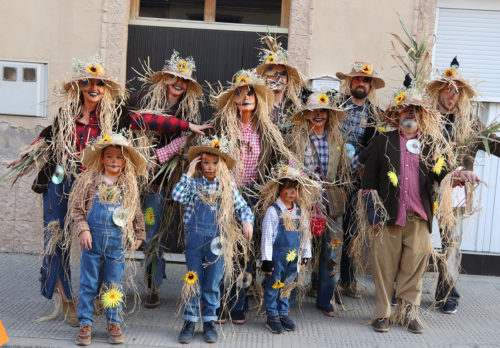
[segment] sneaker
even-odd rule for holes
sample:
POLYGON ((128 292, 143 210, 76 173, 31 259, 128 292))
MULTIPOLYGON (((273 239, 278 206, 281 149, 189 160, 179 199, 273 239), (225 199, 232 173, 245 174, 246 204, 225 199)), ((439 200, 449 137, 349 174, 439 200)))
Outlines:
POLYGON ((388 332, 389 330, 389 318, 377 318, 372 322, 372 326, 375 332, 388 332))
POLYGON ((227 320, 226 318, 225 311, 221 310, 221 308, 218 308, 216 312, 217 315, 217 319, 215 320, 215 324, 225 324, 227 320))
POLYGON ((416 319, 412 319, 414 320, 411 320, 406 328, 406 330, 412 333, 419 334, 423 333, 424 330, 422 325, 416 319))
POLYGON ((339 317, 339 314, 336 312, 331 304, 327 304, 329 305, 325 308, 324 308, 317 306, 317 308, 322 310, 323 314, 328 317, 339 317))
POLYGON ((106 329, 108 333, 108 342, 111 344, 120 344, 124 343, 124 336, 121 330, 120 324, 114 323, 109 323, 106 329))
POLYGON ((289 331, 294 331, 296 327, 296 326, 292 320, 287 316, 289 315, 280 315, 279 318, 282 326, 284 330, 289 331))
POLYGON ((145 308, 147 308, 151 309, 157 307, 160 303, 158 293, 156 292, 151 291, 150 293, 149 291, 145 301, 145 308))
POLYGON ((81 325, 78 333, 75 339, 75 343, 80 346, 86 346, 90 344, 91 342, 91 334, 92 326, 90 325, 81 325))
POLYGON ((179 335, 178 340, 181 343, 186 344, 190 343, 193 339, 195 332, 195 328, 196 324, 195 322, 187 321, 188 320, 184 321, 183 327, 179 335))
POLYGON ((242 325, 246 323, 246 320, 245 315, 243 311, 233 311, 235 312, 231 312, 230 315, 232 323, 239 325, 242 325))
POLYGON ((339 281, 339 285, 343 288, 343 294, 349 297, 358 299, 361 298, 361 295, 358 290, 356 282, 346 283, 339 281))
POLYGON ((205 342, 209 343, 213 343, 217 342, 218 338, 218 334, 215 325, 214 321, 210 321, 208 322, 204 322, 203 325, 204 338, 205 342))
POLYGON ((266 326, 273 334, 281 334, 284 330, 284 329, 281 323, 279 316, 275 315, 277 316, 269 316, 267 317, 266 326))
POLYGON ((443 313, 448 314, 453 314, 457 312, 457 305, 454 301, 448 300, 447 300, 440 308, 443 313))

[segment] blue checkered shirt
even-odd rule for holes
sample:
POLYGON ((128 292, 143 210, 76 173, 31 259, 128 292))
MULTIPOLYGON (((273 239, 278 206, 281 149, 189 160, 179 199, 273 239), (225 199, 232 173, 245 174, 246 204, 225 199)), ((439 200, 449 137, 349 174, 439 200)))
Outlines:
MULTIPOLYGON (((180 181, 175 186, 172 193, 172 198, 176 201, 186 206, 184 210, 184 223, 187 223, 193 212, 194 204, 197 199, 200 192, 207 194, 213 194, 219 190, 219 184, 216 177, 213 182, 208 181, 205 176, 198 178, 189 178, 186 174, 182 174, 180 181)), ((240 222, 251 222, 253 225, 254 215, 233 182, 233 193, 234 207, 240 218, 240 222)))
POLYGON ((345 105, 344 114, 345 112, 346 117, 340 129, 343 137, 347 140, 347 143, 353 144, 355 151, 355 155, 358 155, 364 147, 363 140, 365 134, 366 128, 366 124, 368 121, 370 113, 370 104, 366 103, 362 106, 354 105, 351 100, 348 100, 345 105))
POLYGON ((320 166, 324 176, 328 175, 327 174, 329 162, 329 154, 328 135, 326 130, 323 135, 319 136, 312 132, 309 138, 310 140, 306 147, 305 151, 304 164, 306 168, 312 173, 314 173, 320 176, 320 173, 317 166, 320 166), (311 141, 315 145, 320 162, 319 165, 314 151, 314 147, 311 145, 311 141))

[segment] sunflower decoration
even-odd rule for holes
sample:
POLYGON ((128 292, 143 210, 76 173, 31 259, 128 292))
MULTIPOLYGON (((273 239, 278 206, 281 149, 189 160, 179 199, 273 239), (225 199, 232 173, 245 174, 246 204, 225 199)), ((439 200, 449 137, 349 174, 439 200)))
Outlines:
MULTIPOLYGON (((191 299, 195 298, 195 297, 199 296, 200 292, 200 285, 198 279, 197 273, 194 271, 188 271, 184 277, 184 283, 182 288, 181 293, 182 304, 186 304, 190 303, 191 299)), ((183 306, 179 306, 178 314, 183 310, 183 306)))
POLYGON ((288 171, 288 166, 282 166, 279 170, 279 175, 282 176, 286 175, 288 171))
POLYGON ((215 140, 213 141, 212 142, 211 147, 214 148, 215 148, 219 149, 220 147, 220 142, 219 140, 215 140))
POLYGON ((373 71, 373 66, 372 64, 368 64, 364 63, 363 65, 362 63, 362 67, 361 72, 366 74, 371 75, 373 71))
POLYGON ((435 174, 440 175, 442 171, 444 168, 445 164, 445 160, 443 157, 439 157, 435 165, 432 170, 435 174))
POLYGON ((433 215, 436 215, 438 210, 439 206, 437 201, 434 201, 433 204, 433 215))
POLYGON ((248 77, 246 76, 241 75, 236 77, 236 82, 241 84, 245 84, 248 83, 248 77))
POLYGON ((398 179, 397 174, 393 171, 389 171, 387 174, 388 177, 393 186, 397 187, 398 185, 398 179))
POLYGON ((267 63, 271 63, 275 62, 276 58, 275 60, 274 54, 273 56, 272 54, 268 56, 265 62, 267 63))
POLYGON ((155 224, 155 216, 154 211, 152 207, 149 207, 145 210, 144 215, 144 220, 146 225, 151 226, 155 224))
POLYGON ((279 280, 275 280, 277 281, 273 284, 272 288, 275 289, 279 289, 284 287, 285 285, 284 283, 279 280))
POLYGON ((399 105, 405 98, 405 92, 403 91, 396 95, 394 99, 397 105, 399 105))
POLYGON ((329 103, 329 99, 327 95, 325 94, 320 94, 318 97, 318 102, 322 105, 327 105, 329 103))
POLYGON ((177 63, 177 67, 180 73, 181 72, 186 72, 187 70, 187 62, 184 60, 182 60, 177 63))
POLYGON ((102 137, 99 141, 98 139, 98 144, 101 144, 107 142, 107 143, 111 143, 113 141, 110 138, 108 133, 106 133, 104 137, 102 137))
POLYGON ((387 128, 382 126, 378 126, 380 127, 376 127, 376 130, 381 133, 383 133, 387 132, 387 128))
POLYGON ((296 249, 292 249, 294 250, 290 250, 287 254, 286 257, 286 261, 288 262, 292 262, 296 259, 297 255, 297 253, 296 249))
POLYGON ((162 70, 170 70, 174 71, 176 70, 182 73, 186 73, 189 75, 196 71, 196 67, 193 57, 181 58, 178 51, 174 50, 169 60, 165 60, 165 64, 162 70))
POLYGON ((451 68, 449 69, 448 69, 443 72, 443 76, 447 78, 454 78, 456 74, 457 73, 455 69, 451 68))
POLYGON ((88 72, 95 76, 99 75, 102 70, 102 69, 101 65, 93 64, 88 64, 86 68, 88 72))
POLYGON ((197 273, 193 271, 189 271, 185 274, 184 279, 185 283, 191 285, 197 282, 198 278, 197 273))
POLYGON ((124 295, 121 289, 116 285, 112 285, 111 287, 102 294, 101 299, 103 304, 106 309, 111 308, 118 308, 123 301, 124 295))

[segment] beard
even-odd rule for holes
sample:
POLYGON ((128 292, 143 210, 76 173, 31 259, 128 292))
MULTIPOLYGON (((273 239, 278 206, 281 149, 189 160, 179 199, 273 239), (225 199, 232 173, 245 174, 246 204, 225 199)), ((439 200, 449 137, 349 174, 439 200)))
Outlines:
POLYGON ((402 126, 409 129, 413 129, 417 128, 418 124, 418 123, 417 119, 411 119, 404 117, 406 118, 401 119, 399 123, 402 126))
POLYGON ((357 99, 363 99, 368 96, 368 91, 364 88, 360 86, 359 86, 354 89, 352 89, 350 90, 352 97, 356 98, 357 99))

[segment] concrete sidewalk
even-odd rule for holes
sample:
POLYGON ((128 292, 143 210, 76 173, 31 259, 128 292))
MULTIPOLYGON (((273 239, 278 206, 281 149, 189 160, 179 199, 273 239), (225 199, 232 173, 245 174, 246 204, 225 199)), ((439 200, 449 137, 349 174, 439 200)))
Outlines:
MULTIPOLYGON (((374 306, 374 286, 370 276, 359 279, 366 286, 362 300, 345 298, 346 311, 340 313, 340 318, 328 318, 315 308, 313 298, 306 297, 301 308, 292 307, 291 316, 297 324, 296 332, 274 335, 265 328, 265 316, 252 312, 246 325, 242 326, 225 325, 220 328, 224 335, 214 347, 272 347, 295 348, 340 347, 500 347, 500 278, 476 276, 462 276, 458 285, 462 298, 458 312, 453 315, 446 315, 437 310, 430 309, 434 287, 434 274, 427 274, 425 278, 422 308, 427 309, 423 316, 428 327, 422 335, 410 334, 400 327, 392 327, 388 334, 375 333, 367 324, 374 306)), ((39 294, 39 258, 33 255, 0 253, 0 317, 10 338, 7 347, 76 347, 73 341, 78 329, 67 326, 60 320, 38 323, 36 319, 51 312, 54 305, 39 294)), ((185 266, 168 264, 167 269, 168 280, 161 289, 161 305, 155 309, 141 309, 126 317, 124 331, 127 342, 121 347, 187 347, 176 342, 183 321, 176 316, 185 266)), ((96 317, 93 333, 92 347, 109 347, 105 330, 105 317, 96 317)), ((203 341, 200 324, 191 347, 210 346, 203 341)), ((74 267, 74 291, 78 290, 78 267, 74 267)), ((138 274, 136 279, 141 283, 139 290, 143 296, 142 275, 138 274)))

